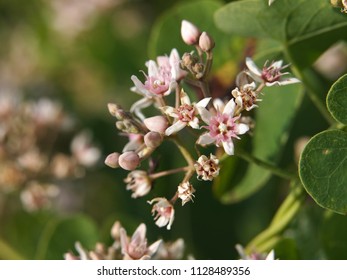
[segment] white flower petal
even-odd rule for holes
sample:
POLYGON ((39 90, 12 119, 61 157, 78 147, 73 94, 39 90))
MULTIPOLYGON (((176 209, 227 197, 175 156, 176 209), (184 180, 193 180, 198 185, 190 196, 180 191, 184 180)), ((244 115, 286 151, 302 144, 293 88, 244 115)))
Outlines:
POLYGON ((270 7, 273 3, 274 2, 277 0, 269 0, 268 3, 268 4, 270 7))
POLYGON ((275 255, 274 250, 271 250, 268 255, 267 255, 265 260, 274 260, 275 259, 275 255))
POLYGON ((223 143, 223 147, 225 151, 228 155, 234 155, 234 145, 232 141, 227 141, 229 142, 221 142, 223 143))
POLYGON ((191 105, 190 99, 188 95, 182 90, 180 93, 180 97, 181 105, 188 104, 186 105, 191 105))
POLYGON ((134 75, 133 76, 132 74, 131 79, 133 82, 136 88, 135 90, 132 87, 132 91, 135 91, 137 93, 139 93, 148 97, 150 97, 152 94, 147 90, 142 82, 134 75))
POLYGON ((202 119, 206 124, 209 124, 210 120, 212 117, 212 115, 206 108, 198 106, 197 108, 196 106, 196 108, 202 119))
POLYGON ((179 120, 165 130, 165 135, 169 136, 170 135, 179 131, 183 129, 187 124, 186 122, 183 122, 179 120))
POLYGON ((148 76, 151 77, 157 77, 159 76, 159 72, 156 62, 152 60, 149 60, 147 66, 148 64, 148 76))
POLYGON ((151 256, 155 254, 157 251, 162 242, 162 240, 159 240, 155 242, 148 247, 147 254, 151 256))
POLYGON ((299 79, 292 77, 294 78, 288 78, 280 81, 279 84, 282 85, 287 85, 296 83, 300 83, 301 81, 299 79))
POLYGON ((198 138, 197 143, 197 144, 202 145, 208 145, 216 141, 215 140, 214 138, 210 136, 209 132, 203 134, 198 138))
POLYGON ((188 123, 190 127, 194 128, 195 129, 199 129, 199 119, 196 117, 194 117, 194 119, 188 123))
POLYGON ((276 68, 278 68, 278 69, 282 67, 283 61, 281 60, 277 61, 276 61, 270 65, 273 67, 276 68))
POLYGON ((146 234, 146 225, 143 223, 141 223, 137 228, 133 234, 131 240, 131 242, 135 242, 136 244, 140 244, 145 242, 146 234))
POLYGON ((241 96, 237 96, 235 99, 235 103, 236 103, 238 107, 243 108, 243 104, 242 97, 241 96))
POLYGON ((236 104, 235 103, 233 99, 231 99, 225 106, 223 110, 223 113, 228 115, 233 116, 235 109, 236 104))
POLYGON ((255 75, 259 77, 261 76, 261 71, 254 62, 251 58, 247 57, 246 56, 246 60, 245 62, 248 69, 255 75))
POLYGON ((195 104, 195 107, 203 107, 205 108, 208 104, 211 99, 212 98, 205 98, 199 101, 199 102, 195 104))
POLYGON ((130 111, 131 112, 132 112, 138 117, 142 120, 146 119, 145 118, 141 111, 142 109, 148 107, 153 103, 153 99, 145 97, 137 101, 131 106, 130 111))
POLYGON ((175 112, 175 108, 170 106, 165 106, 160 108, 163 113, 172 117, 177 118, 178 116, 175 112))
POLYGON ((222 112, 224 108, 225 104, 224 103, 220 98, 217 98, 213 100, 213 106, 217 111, 222 112))
POLYGON ((237 125, 237 134, 241 135, 242 134, 246 133, 249 129, 249 126, 245 124, 241 123, 237 125))

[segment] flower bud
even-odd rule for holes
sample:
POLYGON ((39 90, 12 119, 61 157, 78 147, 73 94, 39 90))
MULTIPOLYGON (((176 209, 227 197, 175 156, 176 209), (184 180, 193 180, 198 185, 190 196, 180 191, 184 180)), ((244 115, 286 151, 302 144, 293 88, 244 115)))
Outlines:
POLYGON ((140 158, 139 158, 138 154, 132 151, 127 151, 129 152, 124 152, 123 154, 119 156, 119 158, 118 162, 120 166, 121 167, 126 170, 132 170, 136 169, 140 162, 140 158))
POLYGON ((144 141, 147 147, 151 148, 155 148, 159 146, 162 142, 163 138, 161 134, 157 132, 151 131, 144 136, 144 141))
POLYGON ((104 162, 106 165, 112 168, 118 168, 119 166, 119 162, 118 164, 120 154, 116 152, 109 154, 106 158, 104 162))
POLYGON ((199 37, 201 33, 199 29, 193 24, 190 22, 186 20, 183 20, 181 24, 181 35, 184 42, 188 45, 194 45, 198 43, 199 37))
POLYGON ((120 238, 120 228, 122 227, 120 222, 118 221, 116 221, 113 225, 111 229, 111 235, 114 240, 119 240, 120 238))
POLYGON ((199 46, 203 52, 209 52, 214 48, 215 44, 214 40, 212 38, 207 32, 203 32, 200 36, 199 41, 199 46))
POLYGON ((166 118, 163 116, 155 116, 153 117, 147 118, 143 121, 146 127, 151 131, 157 132, 163 134, 168 126, 168 122, 166 118))
POLYGON ((119 120, 125 119, 124 118, 126 115, 124 111, 119 105, 112 103, 108 103, 108 109, 111 115, 115 117, 119 120))

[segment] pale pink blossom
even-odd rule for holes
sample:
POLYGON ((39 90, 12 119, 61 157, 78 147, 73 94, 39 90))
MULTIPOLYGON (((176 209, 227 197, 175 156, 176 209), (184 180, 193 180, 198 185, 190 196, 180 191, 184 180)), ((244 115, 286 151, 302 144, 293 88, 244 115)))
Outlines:
POLYGON ((152 215, 155 215, 154 219, 156 220, 156 224, 158 227, 162 227, 166 226, 168 230, 170 230, 173 222, 174 220, 174 208, 172 204, 165 198, 161 197, 157 197, 159 198, 155 198, 150 201, 147 202, 152 205, 153 203, 152 211, 152 215))
POLYGON ((124 181, 127 185, 126 189, 131 191, 134 193, 130 196, 133 198, 141 197, 144 196, 150 192, 151 188, 151 181, 146 171, 140 170, 135 170, 131 172, 130 172, 124 181))
POLYGON ((188 202, 193 200, 195 190, 192 185, 188 182, 182 182, 178 187, 177 192, 178 196, 182 201, 182 206, 188 202))
POLYGON ((266 86, 281 85, 286 85, 301 82, 296 78, 291 77, 289 78, 283 78, 283 76, 289 74, 289 72, 282 73, 281 71, 290 65, 286 65, 282 66, 283 62, 282 60, 276 61, 271 63, 268 67, 266 62, 262 70, 260 70, 251 58, 247 57, 246 60, 246 65, 249 71, 249 75, 257 82, 264 82, 266 86))
POLYGON ((159 56, 156 61, 151 60, 146 63, 148 69, 148 73, 144 75, 146 79, 143 84, 134 74, 131 78, 135 86, 131 90, 138 93, 144 97, 138 101, 133 104, 130 111, 135 113, 139 118, 144 119, 144 116, 140 110, 149 106, 154 102, 154 98, 166 96, 170 94, 176 87, 178 82, 185 76, 187 72, 181 69, 179 65, 180 58, 178 53, 176 49, 173 49, 170 54, 170 56, 159 56))
POLYGON ((120 228, 120 232, 121 250, 125 260, 139 260, 150 259, 156 252, 162 240, 158 240, 151 245, 147 247, 146 230, 146 225, 142 223, 138 227, 135 231, 131 238, 131 240, 128 236, 124 228, 120 228))
POLYGON ((180 101, 181 105, 176 108, 169 106, 162 107, 162 111, 169 116, 175 118, 174 122, 171 126, 166 129, 165 134, 168 136, 179 131, 185 127, 189 126, 195 129, 199 129, 199 120, 197 116, 199 112, 196 107, 206 107, 211 98, 205 98, 201 100, 197 103, 191 103, 189 96, 182 90, 180 94, 180 101))
POLYGON ((209 159, 208 157, 204 155, 200 156, 196 163, 194 165, 197 175, 198 180, 211 181, 219 175, 220 168, 219 165, 219 161, 217 157, 212 154, 211 153, 209 159))
POLYGON ((235 99, 235 103, 240 107, 243 109, 243 108, 247 111, 249 111, 259 106, 255 103, 262 100, 257 98, 258 96, 257 92, 255 92, 256 86, 256 85, 253 81, 252 83, 246 84, 241 85, 233 90, 232 91, 232 95, 235 99))
POLYGON ((218 147, 223 146, 225 152, 229 155, 234 155, 234 147, 233 138, 239 139, 238 135, 246 133, 249 129, 248 125, 239 122, 240 118, 240 115, 234 116, 235 107, 236 105, 232 98, 225 106, 217 106, 215 114, 211 112, 206 109, 207 108, 199 107, 200 116, 203 120, 208 126, 203 127, 209 131, 201 135, 197 141, 197 144, 203 145, 208 145, 214 143, 218 147))

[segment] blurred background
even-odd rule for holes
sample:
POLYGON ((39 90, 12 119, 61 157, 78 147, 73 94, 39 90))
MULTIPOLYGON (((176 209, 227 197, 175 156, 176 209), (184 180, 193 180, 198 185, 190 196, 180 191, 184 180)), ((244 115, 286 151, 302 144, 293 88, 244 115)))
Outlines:
MULTIPOLYGON (((114 120, 107 110, 107 102, 117 103, 128 109, 139 97, 128 90, 133 86, 130 76, 139 74, 145 67, 145 61, 155 58, 155 54, 169 54, 171 47, 177 47, 181 53, 190 49, 181 47, 179 30, 181 18, 173 18, 178 33, 172 35, 172 41, 155 46, 160 40, 155 36, 161 32, 152 28, 172 9, 183 1, 163 0, 1 0, 0 5, 0 214, 0 233, 3 249, 8 245, 26 259, 62 259, 65 251, 74 250, 74 242, 78 240, 88 248, 92 248, 96 241, 111 243, 109 232, 114 221, 119 220, 130 235, 141 222, 147 223, 149 243, 161 238, 168 241, 184 238, 187 253, 198 259, 234 259, 238 257, 235 247, 237 243, 244 245, 268 224, 286 192, 279 188, 280 179, 272 178, 263 189, 247 199, 236 204, 223 205, 213 192, 211 184, 201 182, 195 186, 197 190, 195 202, 176 207, 176 218, 171 231, 156 227, 150 212, 151 208, 147 201, 154 197, 173 193, 180 178, 174 176, 159 180, 150 194, 138 199, 132 199, 123 182, 127 172, 106 167, 103 162, 108 154, 120 150, 128 140, 119 135, 114 125, 114 120)), ((220 71, 215 73, 212 84, 214 95, 224 96, 233 85, 236 72, 242 67, 241 60, 247 52, 252 52, 252 40, 245 44, 243 39, 236 38, 215 58, 220 71)), ((163 168, 175 167, 182 159, 179 154, 174 156, 169 153, 171 146, 164 146, 159 149, 163 168)), ((211 19, 204 18, 206 11, 195 11, 192 17, 197 19, 197 25, 212 31, 211 19)), ((221 40, 229 40, 228 36, 219 34, 221 40)), ((0 254, 0 258, 6 258, 5 254, 0 254)))

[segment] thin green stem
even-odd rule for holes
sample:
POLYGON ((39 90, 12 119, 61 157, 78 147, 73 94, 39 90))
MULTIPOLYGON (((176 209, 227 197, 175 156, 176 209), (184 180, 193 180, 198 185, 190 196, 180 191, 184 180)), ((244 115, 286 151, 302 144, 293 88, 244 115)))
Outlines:
MULTIPOLYGON (((273 174, 285 179, 290 180, 297 180, 298 178, 296 174, 289 172, 278 167, 272 164, 258 158, 238 148, 235 152, 235 156, 237 156, 247 161, 247 162, 255 164, 263 168, 272 172, 273 174)), ((220 162, 224 161, 229 155, 225 154, 220 158, 220 162)))
POLYGON ((174 137, 170 139, 176 144, 176 145, 187 162, 188 164, 188 166, 183 182, 188 181, 194 173, 195 171, 194 166, 195 162, 192 156, 186 148, 181 142, 177 136, 174 137))
POLYGON ((2 239, 0 237, 0 259, 5 260, 23 260, 24 258, 22 255, 13 248, 6 242, 2 239))
POLYGON ((174 174, 181 172, 185 172, 189 170, 191 168, 188 166, 184 166, 186 167, 182 167, 174 169, 163 171, 152 174, 149 175, 150 179, 153 180, 154 180, 161 177, 169 175, 174 174))
POLYGON ((289 52, 290 51, 285 51, 285 54, 288 60, 291 61, 291 68, 296 77, 300 79, 303 83, 305 86, 307 95, 322 115, 330 125, 332 125, 336 123, 327 109, 325 103, 319 98, 318 91, 321 88, 319 84, 319 81, 312 81, 312 78, 309 77, 309 75, 300 69, 292 58, 289 52))
POLYGON ((276 213, 273 219, 268 228, 267 228, 259 234, 247 245, 245 251, 250 254, 253 251, 259 252, 263 252, 270 251, 278 241, 280 239, 280 235, 287 227, 294 218, 298 212, 304 201, 304 193, 303 188, 300 184, 295 182, 292 187, 291 191, 282 204, 276 213))

